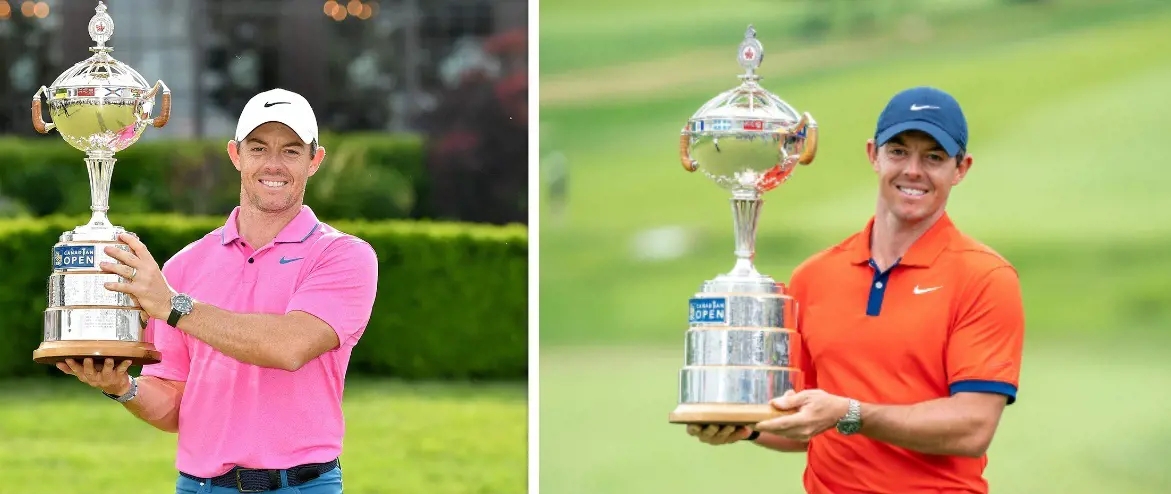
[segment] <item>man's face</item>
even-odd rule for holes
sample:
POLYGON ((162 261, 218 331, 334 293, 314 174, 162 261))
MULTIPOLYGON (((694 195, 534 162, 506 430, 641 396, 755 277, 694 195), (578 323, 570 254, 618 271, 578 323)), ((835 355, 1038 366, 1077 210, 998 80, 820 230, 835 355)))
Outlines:
POLYGON ((971 156, 967 154, 958 164, 955 157, 948 156, 946 152, 930 135, 917 131, 908 131, 895 136, 880 148, 876 148, 874 139, 868 141, 867 150, 872 166, 879 178, 879 200, 880 210, 892 214, 901 221, 913 223, 926 219, 943 209, 946 204, 951 188, 961 182, 973 162, 971 156))
POLYGON ((324 149, 319 146, 316 155, 310 155, 309 144, 304 143, 292 129, 282 123, 270 122, 258 127, 239 143, 239 152, 235 141, 228 143, 228 151, 234 165, 241 174, 244 206, 268 213, 282 212, 292 208, 298 208, 303 201, 308 177, 315 174, 324 156, 324 149))

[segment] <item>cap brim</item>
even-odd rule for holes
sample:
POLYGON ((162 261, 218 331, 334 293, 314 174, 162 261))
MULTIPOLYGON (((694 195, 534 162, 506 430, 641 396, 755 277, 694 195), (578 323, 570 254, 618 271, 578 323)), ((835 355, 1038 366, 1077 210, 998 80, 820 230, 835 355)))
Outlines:
POLYGON ((926 133, 936 140, 949 156, 954 156, 960 151, 960 147, 956 140, 941 128, 929 122, 921 121, 911 121, 894 125, 886 129, 877 135, 876 140, 876 145, 881 146, 895 136, 903 132, 910 130, 918 130, 926 133))
POLYGON ((235 140, 242 141, 257 128, 267 123, 280 123, 288 127, 306 144, 312 143, 313 136, 307 131, 303 129, 300 130, 283 119, 277 118, 271 119, 259 122, 254 125, 243 127, 239 130, 242 135, 237 136, 235 140))

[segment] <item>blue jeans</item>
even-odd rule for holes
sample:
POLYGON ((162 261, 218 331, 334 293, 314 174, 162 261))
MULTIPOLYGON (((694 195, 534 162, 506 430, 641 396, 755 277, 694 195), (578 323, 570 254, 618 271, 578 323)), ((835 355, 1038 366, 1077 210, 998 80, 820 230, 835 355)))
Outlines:
MULTIPOLYGON (((291 487, 287 485, 288 480, 285 472, 281 472, 281 483, 283 487, 278 490, 268 492, 287 494, 342 494, 342 474, 340 466, 323 474, 317 478, 307 483, 291 487)), ((179 475, 176 485, 176 494, 224 494, 239 493, 238 489, 231 487, 223 487, 213 486, 205 480, 201 482, 179 475)))

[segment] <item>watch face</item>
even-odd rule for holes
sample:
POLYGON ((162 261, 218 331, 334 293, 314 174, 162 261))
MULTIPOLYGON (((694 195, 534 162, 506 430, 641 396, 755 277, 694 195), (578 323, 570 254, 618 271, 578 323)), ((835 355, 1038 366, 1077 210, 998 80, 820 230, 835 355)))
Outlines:
POLYGON ((857 422, 843 422, 838 424, 837 428, 840 433, 844 435, 849 435, 857 433, 861 425, 857 422))
POLYGON ((178 311, 183 313, 187 313, 191 311, 193 307, 192 299, 190 297, 183 295, 177 295, 172 301, 173 308, 178 311))

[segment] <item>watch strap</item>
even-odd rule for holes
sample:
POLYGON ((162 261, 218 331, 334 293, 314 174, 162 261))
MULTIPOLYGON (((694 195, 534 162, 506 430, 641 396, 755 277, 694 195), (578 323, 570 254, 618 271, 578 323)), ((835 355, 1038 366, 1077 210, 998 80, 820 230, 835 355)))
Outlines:
POLYGON ((131 385, 126 394, 120 396, 109 393, 102 392, 104 395, 120 403, 125 403, 134 398, 137 394, 138 387, 137 386, 137 380, 134 376, 129 376, 129 380, 131 385))
POLYGON ((172 307, 167 320, 168 325, 175 328, 180 318, 190 313, 193 307, 194 301, 190 296, 180 293, 171 297, 171 305, 172 307))
POLYGON ((851 435, 856 433, 860 430, 861 424, 861 405, 859 401, 855 399, 849 399, 847 412, 844 416, 840 418, 837 424, 837 430, 844 435, 851 435))

